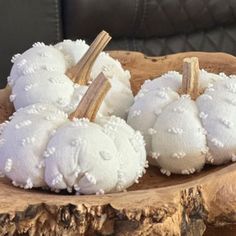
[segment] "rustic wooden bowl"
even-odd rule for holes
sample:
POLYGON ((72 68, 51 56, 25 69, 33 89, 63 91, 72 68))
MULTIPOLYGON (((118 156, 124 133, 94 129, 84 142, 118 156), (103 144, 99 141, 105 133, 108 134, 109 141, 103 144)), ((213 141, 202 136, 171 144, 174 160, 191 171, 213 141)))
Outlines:
MULTIPOLYGON (((236 235, 234 224, 236 223, 236 180, 236 163, 217 167, 209 166, 199 173, 189 176, 173 175, 169 177, 161 175, 158 168, 150 167, 140 183, 131 187, 128 192, 98 196, 85 196, 59 195, 39 190, 24 190, 12 186, 8 180, 3 178, 0 181, 0 235, 15 235, 21 233, 25 235, 195 235, 210 235, 236 235)), ((124 67, 130 70, 132 75, 132 87, 135 94, 145 79, 150 79, 171 70, 181 71, 183 57, 198 56, 200 63, 200 67, 212 72, 218 73, 223 71, 227 74, 236 74, 236 58, 230 55, 222 53, 211 53, 193 52, 183 53, 162 57, 147 57, 140 53, 132 52, 114 52, 110 55, 120 60, 124 67)), ((12 104, 7 100, 11 90, 7 87, 0 91, 0 123, 7 119, 13 111, 12 104)))

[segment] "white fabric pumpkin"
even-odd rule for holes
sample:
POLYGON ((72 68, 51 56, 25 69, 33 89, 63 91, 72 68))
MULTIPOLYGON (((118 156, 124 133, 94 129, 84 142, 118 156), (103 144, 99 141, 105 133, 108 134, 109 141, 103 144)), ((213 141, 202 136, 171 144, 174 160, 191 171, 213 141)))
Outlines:
POLYGON ((200 90, 202 94, 194 101, 187 95, 180 96, 178 92, 181 90, 182 80, 182 76, 177 72, 171 71, 164 75, 151 81, 146 81, 137 95, 134 103, 129 110, 128 119, 128 123, 134 128, 141 131, 147 144, 146 147, 150 159, 150 163, 161 167, 161 172, 168 175, 172 173, 183 174, 190 174, 201 169, 206 162, 211 163, 216 165, 236 160, 236 126, 234 125, 236 118, 236 77, 231 78, 222 73, 218 75, 201 70, 200 73, 200 90))
MULTIPOLYGON (((54 46, 48 46, 43 43, 35 43, 33 47, 24 52, 22 55, 18 54, 13 57, 12 62, 14 63, 9 77, 8 78, 8 82, 12 89, 12 94, 10 98, 13 102, 16 110, 23 107, 36 103, 51 103, 67 113, 69 113, 75 109, 78 103, 86 91, 87 87, 73 83, 68 76, 65 75, 66 70, 75 65, 82 57, 88 49, 89 47, 84 41, 80 40, 73 41, 69 40, 64 40, 64 41, 54 46)), ((133 101, 133 96, 130 87, 130 73, 124 70, 119 62, 110 57, 107 53, 102 52, 96 60, 92 68, 91 75, 91 79, 94 80, 100 72, 104 73, 111 83, 112 87, 100 110, 100 115, 116 115, 125 119, 127 115, 127 110, 133 101)))
POLYGON ((48 140, 53 132, 67 120, 67 115, 54 106, 47 104, 35 104, 19 110, 13 114, 11 121, 4 124, 2 124, 3 128, 1 136, 2 143, 0 149, 0 171, 12 180, 14 185, 18 185, 25 188, 42 187, 46 185, 44 178, 44 160, 43 153, 46 148, 48 140))
POLYGON ((121 191, 132 185, 144 172, 144 168, 147 164, 144 142, 140 132, 134 130, 121 119, 115 116, 99 118, 95 124, 86 119, 76 119, 73 121, 67 120, 67 114, 52 105, 46 104, 36 104, 20 109, 15 112, 10 122, 3 123, 0 138, 0 172, 10 178, 16 186, 27 188, 38 187, 44 187, 47 185, 56 191, 63 189, 70 191, 74 188, 78 193, 87 194, 98 194, 121 191))

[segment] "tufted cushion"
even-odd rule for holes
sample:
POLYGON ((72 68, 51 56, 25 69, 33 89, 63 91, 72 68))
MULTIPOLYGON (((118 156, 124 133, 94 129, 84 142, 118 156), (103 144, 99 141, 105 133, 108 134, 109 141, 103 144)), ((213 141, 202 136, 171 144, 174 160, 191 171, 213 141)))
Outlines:
POLYGON ((65 37, 72 38, 80 37, 87 38, 93 38, 100 30, 105 29, 109 31, 114 37, 142 38, 159 37, 164 37, 179 34, 185 34, 227 25, 236 22, 236 0, 230 0, 225 1, 219 0, 117 0, 113 1, 101 0, 63 0, 64 29, 65 37))
POLYGON ((236 55, 236 24, 231 24, 229 25, 216 27, 212 29, 199 31, 187 34, 180 34, 161 38, 157 37, 153 37, 148 39, 139 39, 135 38, 131 39, 126 38, 124 39, 114 40, 109 44, 108 49, 113 50, 118 48, 124 50, 139 51, 151 56, 159 55, 163 55, 175 53, 183 51, 220 51, 225 52, 236 55))

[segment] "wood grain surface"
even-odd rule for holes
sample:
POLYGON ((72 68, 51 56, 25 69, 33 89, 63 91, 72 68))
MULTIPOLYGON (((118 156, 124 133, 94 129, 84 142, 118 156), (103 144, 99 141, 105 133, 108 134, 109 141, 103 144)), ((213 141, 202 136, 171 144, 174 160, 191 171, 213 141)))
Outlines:
MULTIPOLYGON (((168 177, 160 174, 159 168, 150 167, 145 175, 138 184, 133 185, 127 192, 97 196, 78 196, 63 194, 55 194, 38 189, 30 190, 25 190, 13 187, 6 178, 0 179, 0 235, 16 235, 21 233, 25 235, 152 235, 209 235, 236 235, 236 191, 236 163, 217 167, 208 166, 201 172, 190 176, 172 175, 168 177)), ((236 58, 230 55, 221 53, 211 53, 193 52, 183 53, 162 57, 147 57, 140 53, 115 51, 109 54, 115 58, 121 61, 122 65, 132 73, 132 92, 136 93, 145 79, 151 79, 171 70, 182 71, 182 58, 194 56, 199 57, 200 67, 212 72, 224 72, 228 74, 236 74, 236 58)), ((13 108, 8 99, 11 89, 0 90, 0 122, 4 121, 12 113, 13 108)))

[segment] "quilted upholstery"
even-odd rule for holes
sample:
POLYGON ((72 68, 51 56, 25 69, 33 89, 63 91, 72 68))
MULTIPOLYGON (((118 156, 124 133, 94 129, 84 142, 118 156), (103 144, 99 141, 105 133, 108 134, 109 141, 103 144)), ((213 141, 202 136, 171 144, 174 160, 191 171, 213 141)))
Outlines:
POLYGON ((118 0, 114 1, 100 0, 98 5, 96 0, 71 0, 69 4, 67 0, 63 0, 64 30, 64 37, 73 39, 82 37, 87 39, 90 42, 100 30, 105 29, 112 33, 113 39, 107 49, 115 49, 141 51, 148 55, 163 55, 183 51, 187 51, 191 50, 198 51, 223 51, 236 55, 236 0, 139 0, 118 0))
POLYGON ((184 33, 188 33, 220 26, 236 22, 236 0, 148 0, 117 0, 113 1, 101 0, 69 0, 71 1, 63 0, 64 26, 65 37, 81 37, 86 38, 93 37, 102 29, 106 29, 115 37, 136 37, 140 38, 161 37, 184 33))
POLYGON ((113 50, 118 48, 124 50, 139 51, 151 56, 159 55, 163 55, 175 53, 183 51, 220 51, 225 52, 236 55, 236 24, 231 24, 227 26, 221 26, 208 30, 200 31, 188 34, 180 34, 161 38, 157 37, 153 37, 148 39, 136 39, 138 38, 129 39, 127 38, 113 41, 109 44, 108 49, 113 50))
MULTIPOLYGON (((161 37, 169 36, 174 34, 191 33, 196 31, 203 30, 232 23, 236 21, 236 1, 234 0, 225 1, 219 0, 143 0, 143 9, 141 18, 137 19, 139 26, 136 32, 137 37, 150 37, 154 36, 161 37)), ((140 0, 135 2, 141 2, 140 0)))

